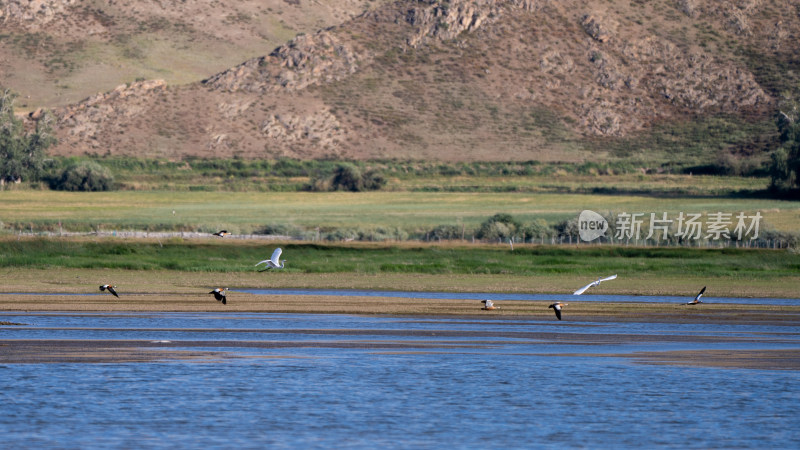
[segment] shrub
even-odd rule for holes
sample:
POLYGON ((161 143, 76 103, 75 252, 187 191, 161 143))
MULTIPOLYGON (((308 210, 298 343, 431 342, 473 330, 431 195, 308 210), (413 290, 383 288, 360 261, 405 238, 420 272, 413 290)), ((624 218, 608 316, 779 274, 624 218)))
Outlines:
POLYGON ((355 192, 378 190, 385 186, 387 180, 381 172, 375 169, 370 169, 363 173, 357 165, 350 163, 339 163, 333 169, 331 175, 326 177, 322 169, 312 176, 309 183, 303 189, 310 191, 335 191, 339 190, 355 192))
POLYGON ((577 239, 579 235, 578 217, 575 217, 561 222, 555 225, 554 228, 557 236, 570 237, 577 239))
POLYGON ((383 174, 377 170, 372 169, 365 172, 362 176, 362 186, 364 190, 379 190, 386 185, 387 181, 383 174))
POLYGON ((521 224, 509 214, 505 213, 498 213, 491 217, 481 224, 476 236, 480 239, 494 240, 499 239, 505 240, 517 235, 517 231, 521 228, 521 224))
POLYGON ((348 163, 344 163, 338 165, 334 170, 333 177, 331 181, 331 187, 335 190, 343 190, 355 192, 363 190, 362 174, 360 169, 353 164, 348 163))
POLYGON ((525 226, 520 230, 522 234, 523 239, 527 241, 528 240, 548 238, 553 235, 554 231, 547 223, 544 219, 538 219, 533 222, 525 226))
POLYGON ((114 180, 113 176, 108 169, 94 162, 89 161, 75 164, 68 167, 62 172, 61 176, 56 179, 51 187, 57 189, 71 191, 105 191, 113 189, 114 180))
POLYGON ((439 225, 434 228, 428 231, 426 235, 429 240, 450 240, 461 239, 464 231, 462 227, 453 225, 439 225))

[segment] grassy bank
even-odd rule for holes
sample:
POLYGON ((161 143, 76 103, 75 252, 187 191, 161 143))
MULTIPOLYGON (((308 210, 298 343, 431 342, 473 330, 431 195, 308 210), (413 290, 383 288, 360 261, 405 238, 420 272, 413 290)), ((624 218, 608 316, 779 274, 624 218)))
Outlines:
POLYGON ((113 283, 128 291, 181 293, 187 288, 213 286, 265 288, 324 288, 450 291, 557 293, 567 294, 601 275, 619 274, 619 279, 602 285, 600 294, 693 295, 704 285, 709 285, 709 295, 749 297, 754 296, 794 297, 800 280, 800 255, 784 250, 762 250, 610 247, 516 246, 512 253, 506 246, 474 245, 371 244, 323 245, 304 243, 266 244, 262 242, 222 240, 171 240, 159 243, 114 239, 3 239, 0 268, 7 292, 66 292, 96 290, 95 284, 113 283), (268 257, 276 245, 282 246, 287 263, 283 271, 259 272, 254 263, 268 257))

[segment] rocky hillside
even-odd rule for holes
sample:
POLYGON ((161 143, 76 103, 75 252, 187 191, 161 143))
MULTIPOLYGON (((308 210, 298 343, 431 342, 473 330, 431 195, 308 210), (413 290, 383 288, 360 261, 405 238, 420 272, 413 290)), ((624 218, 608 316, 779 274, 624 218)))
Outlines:
POLYGON ((310 32, 341 23, 363 12, 373 2, 366 0, 239 0, 232 3, 212 0, 0 0, 0 78, 2 84, 22 94, 21 107, 32 109, 42 106, 53 107, 76 103, 89 96, 138 79, 163 79, 171 85, 180 85, 197 81, 279 46, 301 32, 310 32))
MULTIPOLYGON (((660 142, 694 123, 726 123, 734 129, 770 122, 782 94, 796 82, 800 67, 795 53, 800 31, 800 4, 791 0, 602 0, 579 1, 565 0, 403 0, 375 6, 334 26, 300 34, 269 52, 208 76, 201 81, 179 84, 150 79, 128 83, 79 102, 57 108, 59 145, 53 150, 59 154, 139 155, 148 157, 343 158, 396 158, 458 160, 594 160, 612 157, 620 142, 630 142, 635 156, 648 157, 647 143, 660 142)), ((38 2, 50 8, 46 14, 11 13, 6 1, 5 16, 36 23, 71 18, 78 6, 73 1, 38 2)), ((733 154, 748 146, 765 152, 770 127, 756 127, 760 135, 720 138, 733 154)), ((125 6, 109 1, 117 8, 152 10, 165 2, 131 1, 125 6)), ((286 1, 313 10, 312 2, 286 1)), ((685 155, 701 161, 715 155, 685 155)), ((223 27, 208 33, 225 34, 223 27)))

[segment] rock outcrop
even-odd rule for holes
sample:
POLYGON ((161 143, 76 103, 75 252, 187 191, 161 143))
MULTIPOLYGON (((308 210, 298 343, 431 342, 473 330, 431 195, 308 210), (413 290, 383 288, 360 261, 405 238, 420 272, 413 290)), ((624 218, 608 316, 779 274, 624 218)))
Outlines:
POLYGON ((420 1, 421 5, 411 8, 405 16, 405 21, 417 30, 407 40, 407 44, 412 47, 417 47, 426 43, 431 39, 442 41, 452 39, 465 32, 471 32, 478 28, 493 14, 497 12, 498 1, 494 0, 459 1, 444 2, 433 0, 420 1))
POLYGON ((588 35, 592 37, 595 40, 601 43, 606 43, 611 39, 614 33, 613 29, 617 26, 612 20, 606 19, 605 20, 595 16, 594 14, 585 14, 581 20, 581 24, 588 35))
POLYGON ((4 0, 0 2, 0 23, 14 23, 31 27, 37 29, 50 21, 60 14, 63 14, 68 7, 77 3, 77 0, 4 0))
POLYGON ((202 82, 213 89, 228 91, 273 92, 280 90, 293 91, 304 89, 311 85, 339 80, 355 72, 361 62, 369 59, 370 54, 341 39, 332 31, 326 30, 310 35, 300 35, 266 56, 252 59, 234 68, 211 77, 202 82))

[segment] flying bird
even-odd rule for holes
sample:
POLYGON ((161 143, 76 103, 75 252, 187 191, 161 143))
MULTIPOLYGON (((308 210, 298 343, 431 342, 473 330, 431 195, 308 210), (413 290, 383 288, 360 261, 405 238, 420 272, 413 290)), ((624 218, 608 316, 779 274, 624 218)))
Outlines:
POLYGON ((550 308, 554 309, 555 314, 558 319, 558 320, 562 320, 562 315, 561 311, 563 306, 567 306, 569 304, 560 302, 556 302, 552 304, 547 307, 550 308))
POLYGON ((222 230, 215 233, 213 233, 213 235, 221 237, 223 237, 230 234, 227 230, 222 230))
POLYGON ((490 310, 497 309, 500 307, 495 307, 492 300, 482 300, 481 303, 483 303, 485 306, 481 309, 484 310, 490 310))
POLYGON ((273 268, 278 268, 283 269, 286 261, 279 262, 279 259, 282 253, 282 249, 280 247, 275 249, 270 259, 263 260, 255 264, 255 266, 259 266, 261 264, 266 264, 266 269, 273 268))
POLYGON ((600 277, 595 281, 577 290, 572 294, 574 295, 579 295, 583 293, 588 289, 591 287, 599 285, 601 282, 611 280, 618 278, 616 274, 605 278, 600 278, 600 277))
POLYGON ((115 290, 115 286, 113 286, 109 284, 105 284, 98 287, 101 292, 106 290, 112 294, 116 297, 120 297, 119 296, 115 290))
POLYGON ((685 303, 687 305, 693 305, 701 303, 703 303, 700 299, 703 295, 706 289, 705 285, 692 301, 685 303))
POLYGON ((226 304, 227 300, 226 299, 226 293, 225 291, 229 289, 227 288, 217 288, 209 292, 209 294, 213 294, 216 300, 222 302, 222 304, 226 304))

